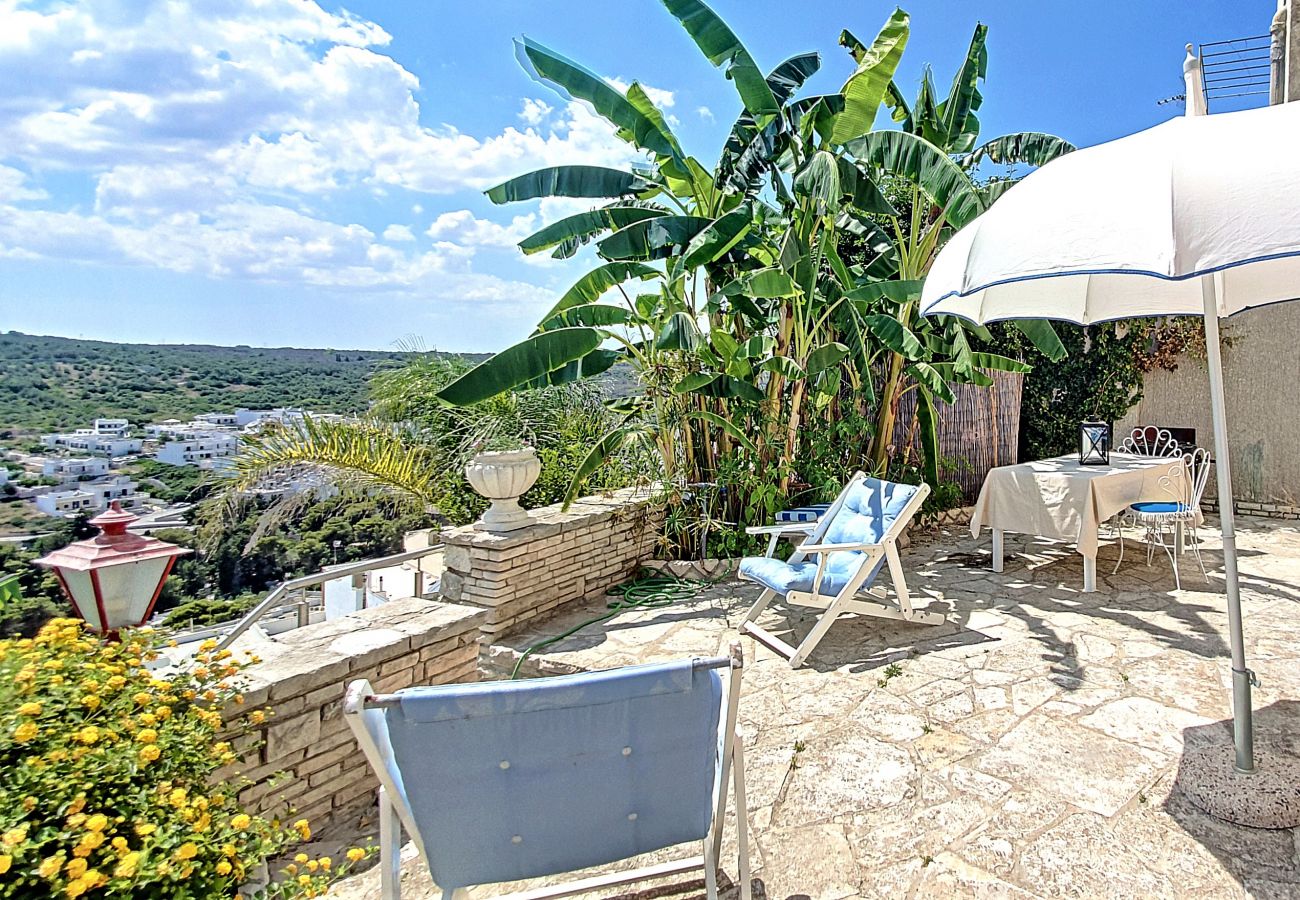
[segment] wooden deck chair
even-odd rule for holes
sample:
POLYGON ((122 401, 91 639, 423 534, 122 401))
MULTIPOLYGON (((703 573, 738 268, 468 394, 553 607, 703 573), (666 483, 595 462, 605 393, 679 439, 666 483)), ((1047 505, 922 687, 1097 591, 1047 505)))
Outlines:
POLYGON ((743 900, 751 898, 743 754, 736 726, 743 660, 738 642, 727 657, 629 667, 550 678, 409 688, 392 695, 375 696, 366 680, 353 681, 345 691, 344 714, 379 780, 381 898, 399 900, 401 830, 405 828, 445 899, 468 897, 466 888, 572 872, 692 841, 702 842, 700 856, 508 895, 515 900, 560 897, 703 868, 707 896, 717 898, 717 869, 729 781, 734 792, 738 833, 738 886, 743 900), (722 668, 731 672, 724 700, 722 668))
MULTIPOLYGON (((945 621, 942 614, 912 608, 896 542, 929 493, 928 485, 906 485, 873 479, 858 471, 806 539, 787 560, 775 559, 770 548, 768 556, 744 558, 739 568, 739 577, 759 584, 765 589, 745 615, 741 628, 790 660, 791 667, 800 667, 840 615, 850 613, 935 625, 945 621), (791 605, 825 609, 797 649, 756 624, 759 616, 778 595, 791 605), (897 603, 888 603, 885 591, 871 586, 881 567, 887 562, 897 603), (862 593, 873 599, 858 599, 862 593)), ((749 528, 751 534, 768 534, 784 525, 749 528)))

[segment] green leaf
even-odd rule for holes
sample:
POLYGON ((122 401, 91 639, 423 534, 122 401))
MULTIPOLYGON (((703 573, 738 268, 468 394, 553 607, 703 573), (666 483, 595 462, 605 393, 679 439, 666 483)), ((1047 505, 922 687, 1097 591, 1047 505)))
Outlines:
POLYGON ((1013 320, 1012 324, 1026 336, 1037 349, 1053 362, 1058 362, 1066 357, 1067 351, 1051 323, 1045 320, 1013 320))
POLYGON ((869 48, 857 59, 857 68, 844 85, 841 92, 845 99, 844 109, 835 119, 830 143, 843 144, 868 132, 871 128, 903 53, 909 34, 909 16, 900 9, 896 9, 869 48))
POLYGON ((744 293, 751 297, 758 298, 781 298, 794 296, 796 292, 795 286, 789 275, 777 269, 771 268, 764 268, 748 274, 741 279, 744 293))
POLYGON ((972 352, 970 356, 972 364, 977 370, 989 370, 1016 373, 1029 373, 1033 367, 1023 362, 1000 355, 983 352, 972 352))
POLYGON ((879 339, 887 348, 909 360, 919 360, 923 354, 923 346, 915 335, 894 317, 881 314, 864 316, 863 321, 869 331, 879 339))
POLYGON ((730 434, 748 452, 757 454, 757 448, 745 432, 737 426, 726 419, 712 412, 701 410, 693 410, 686 413, 687 418, 696 418, 710 423, 730 434))
POLYGON ((681 260, 683 270, 711 263, 725 255, 743 239, 752 226, 752 214, 748 206, 742 206, 715 220, 692 238, 681 260))
POLYGON ((896 83, 891 80, 887 88, 883 103, 891 112, 891 118, 894 122, 899 124, 904 131, 912 132, 914 128, 912 112, 896 83))
POLYGON ((526 255, 540 252, 570 239, 585 239, 603 230, 622 228, 637 221, 667 215, 666 210, 629 206, 610 206, 568 216, 550 224, 519 242, 518 246, 526 255))
POLYGON ((571 165, 545 168, 513 178, 486 191, 486 195, 496 204, 554 196, 584 198, 615 198, 633 196, 652 186, 638 175, 618 170, 594 166, 571 165))
POLYGON ((674 392, 681 393, 691 392, 710 384, 717 379, 718 375, 712 372, 701 372, 688 375, 679 380, 673 387, 674 392))
POLYGON ((917 406, 916 411, 922 447, 922 454, 925 478, 930 485, 937 486, 939 477, 938 464, 940 454, 937 431, 938 417, 934 408, 933 401, 930 391, 923 387, 917 390, 917 406))
POLYGON ((634 278, 644 281, 662 275, 657 269, 639 263, 613 262, 599 266, 579 279, 542 318, 543 322, 548 321, 560 313, 572 307, 593 303, 613 287, 634 278))
POLYGON ((677 156, 681 154, 680 147, 661 114, 641 91, 639 97, 625 96, 597 74, 556 52, 526 37, 515 39, 516 56, 521 65, 535 80, 548 82, 566 99, 580 99, 588 102, 603 116, 616 126, 619 136, 633 145, 663 156, 677 156))
POLYGON ((527 383, 525 387, 539 388, 551 385, 568 384, 599 375, 625 357, 621 351, 599 348, 579 359, 569 362, 543 377, 527 383))
POLYGON ((854 207, 861 213, 897 216, 897 211, 879 189, 875 182, 868 173, 848 159, 838 156, 837 161, 840 172, 840 181, 846 197, 850 199, 854 207))
POLYGON ((682 159, 684 154, 677 139, 673 134, 662 111, 658 108, 639 82, 633 81, 629 87, 626 96, 627 102, 641 115, 656 128, 671 149, 671 153, 660 153, 659 156, 669 156, 674 159, 682 159))
POLYGON ((870 306, 883 299, 888 299, 899 305, 919 298, 924 282, 919 280, 890 280, 871 283, 850 291, 846 295, 848 300, 870 306))
POLYGON ((773 356, 763 361, 759 368, 768 371, 777 373, 789 380, 799 380, 807 377, 809 373, 794 360, 784 356, 773 356))
POLYGON ((960 152, 956 146, 965 133, 969 133, 971 143, 978 132, 978 122, 972 126, 969 121, 980 104, 981 100, 977 83, 985 77, 987 66, 987 50, 985 45, 988 27, 977 23, 965 58, 954 79, 949 95, 940 108, 944 141, 941 146, 951 152, 960 152))
POLYGON ((717 329, 709 331, 709 341, 723 360, 729 360, 735 356, 740 346, 733 336, 721 329, 717 329))
POLYGON ((443 401, 455 406, 467 406, 498 395, 521 385, 541 378, 569 363, 585 356, 596 349, 605 337, 599 329, 578 327, 561 329, 539 333, 489 358, 443 388, 437 395, 443 401))
POLYGON ((785 104, 820 67, 820 55, 816 52, 809 52, 787 59, 770 72, 766 80, 779 106, 785 104))
POLYGON ((925 139, 900 131, 876 131, 850 142, 847 148, 858 159, 887 173, 917 185, 944 213, 948 222, 955 228, 961 227, 983 211, 982 197, 970 176, 943 151, 925 139))
POLYGON ((741 352, 744 357, 751 359, 761 357, 771 352, 775 342, 771 336, 766 334, 760 334, 749 337, 741 346, 741 352))
POLYGON ((1010 165, 1021 164, 1041 166, 1076 149, 1073 144, 1053 135, 1035 132, 1021 132, 992 139, 970 153, 962 162, 968 167, 976 166, 986 158, 992 163, 1010 165))
POLYGON ((681 23, 703 53, 714 66, 726 65, 726 76, 735 83, 744 106, 760 127, 779 112, 779 105, 770 87, 749 53, 722 19, 701 0, 663 0, 665 6, 681 23))
POLYGON ((807 362, 807 370, 810 375, 815 375, 838 364, 849 354, 849 349, 846 345, 836 342, 832 342, 816 348, 809 356, 807 362))
POLYGON ((823 215, 838 209, 845 192, 841 183, 839 166, 836 157, 827 150, 817 150, 798 171, 793 180, 793 189, 796 194, 810 199, 813 203, 816 214, 823 215))
POLYGON ((626 324, 630 317, 629 309, 621 306, 595 303, 571 307, 538 325, 537 331, 546 331, 558 328, 579 326, 598 327, 626 324))
POLYGON ((566 509, 576 498, 585 480, 637 434, 638 428, 625 421, 616 426, 598 439, 575 470, 564 500, 564 505, 566 509))
POLYGON ((689 351, 695 349, 699 346, 701 338, 698 327, 693 317, 685 312, 675 312, 668 320, 660 331, 656 338, 655 346, 660 349, 689 351))
POLYGON ((692 381, 689 388, 680 388, 681 384, 686 383, 686 378, 674 389, 710 397, 740 399, 755 403, 761 403, 765 398, 763 392, 747 381, 727 375, 718 375, 699 383, 692 381))
POLYGON ((686 247, 695 236, 711 224, 711 220, 705 217, 682 215, 669 215, 636 222, 608 236, 597 243, 597 251, 604 258, 610 260, 637 260, 660 259, 674 255, 676 249, 686 247))
POLYGON ((904 370, 906 374, 935 396, 947 403, 955 403, 955 396, 950 387, 937 369, 925 362, 913 362, 904 370))

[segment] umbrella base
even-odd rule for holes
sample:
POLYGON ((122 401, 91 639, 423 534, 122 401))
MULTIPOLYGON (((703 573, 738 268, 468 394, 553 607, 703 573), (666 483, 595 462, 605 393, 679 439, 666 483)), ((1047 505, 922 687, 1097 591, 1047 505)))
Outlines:
POLYGON ((1258 737, 1255 746, 1256 771, 1250 774, 1242 774, 1235 769, 1235 753, 1230 734, 1223 739, 1185 752, 1176 777, 1176 784, 1193 805, 1216 818, 1243 826, 1268 829, 1285 829, 1300 826, 1300 782, 1295 775, 1300 769, 1300 759, 1281 745, 1258 737))

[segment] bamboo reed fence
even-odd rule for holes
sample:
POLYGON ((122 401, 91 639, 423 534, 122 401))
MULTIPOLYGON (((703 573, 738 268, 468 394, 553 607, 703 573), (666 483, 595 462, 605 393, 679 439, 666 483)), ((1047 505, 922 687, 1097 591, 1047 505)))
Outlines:
MULTIPOLYGON (((950 464, 941 466, 941 478, 960 484, 965 502, 972 503, 977 495, 990 468, 1018 463, 1020 412, 1024 375, 1016 373, 987 372, 994 384, 986 388, 969 385, 954 385, 955 403, 937 403, 938 423, 938 441, 941 458, 950 464)), ((900 400, 895 430, 895 447, 910 446, 919 461, 920 443, 917 430, 915 391, 909 391, 900 400)))

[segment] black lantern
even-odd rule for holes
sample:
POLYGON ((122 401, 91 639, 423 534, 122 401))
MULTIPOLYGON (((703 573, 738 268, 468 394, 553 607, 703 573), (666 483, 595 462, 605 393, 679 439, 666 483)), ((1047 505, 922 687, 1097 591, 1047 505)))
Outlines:
POLYGON ((1096 421, 1083 421, 1080 426, 1079 461, 1080 465, 1107 465, 1109 461, 1109 452, 1111 437, 1111 429, 1107 423, 1096 421))

